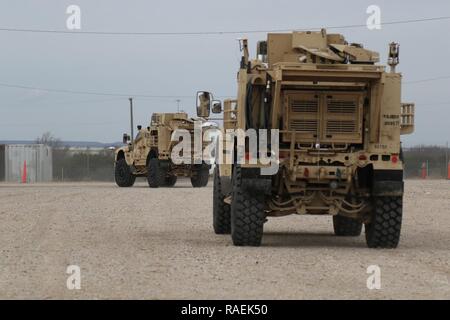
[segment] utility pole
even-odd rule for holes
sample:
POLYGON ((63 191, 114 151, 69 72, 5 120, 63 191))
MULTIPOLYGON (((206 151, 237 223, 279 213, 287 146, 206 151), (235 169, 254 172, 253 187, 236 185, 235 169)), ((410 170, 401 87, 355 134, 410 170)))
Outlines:
POLYGON ((134 139, 134 131, 133 114, 133 98, 130 97, 129 99, 130 105, 130 118, 131 134, 131 138, 130 136, 131 141, 131 145, 133 145, 134 139))
POLYGON ((445 165, 446 167, 447 179, 450 179, 450 173, 449 169, 450 171, 449 158, 448 151, 449 147, 448 140, 446 143, 445 157, 446 161, 445 165))

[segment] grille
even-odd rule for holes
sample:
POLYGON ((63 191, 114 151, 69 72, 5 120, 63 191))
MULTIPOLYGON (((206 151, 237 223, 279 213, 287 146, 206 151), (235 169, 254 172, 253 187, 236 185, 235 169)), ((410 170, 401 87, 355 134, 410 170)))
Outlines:
POLYGON ((347 133, 355 133, 356 131, 356 125, 355 121, 347 120, 328 120, 327 123, 327 132, 328 134, 347 133))
MULTIPOLYGON (((287 120, 284 124, 288 130, 296 132, 295 139, 299 142, 313 142, 318 140, 325 143, 331 142, 336 143, 362 143, 362 101, 363 95, 359 93, 321 92, 309 92, 287 93, 284 99, 287 120)), ((282 136, 284 141, 290 141, 294 136, 287 134, 282 136)))
POLYGON ((299 113, 317 113, 318 111, 318 101, 316 100, 293 100, 291 103, 291 108, 292 112, 299 113))
POLYGON ((334 100, 330 100, 332 101, 328 101, 327 110, 330 113, 351 114, 355 114, 357 111, 357 106, 355 101, 334 100))
POLYGON ((292 119, 290 123, 290 130, 294 130, 299 132, 316 133, 317 133, 318 127, 318 120, 308 120, 292 119))

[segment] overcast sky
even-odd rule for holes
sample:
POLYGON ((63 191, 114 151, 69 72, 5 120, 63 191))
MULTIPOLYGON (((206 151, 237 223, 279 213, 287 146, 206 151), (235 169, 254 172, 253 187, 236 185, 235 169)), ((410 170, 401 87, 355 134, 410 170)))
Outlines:
MULTIPOLYGON (((265 34, 185 35, 179 36, 55 34, 0 31, 0 140, 32 140, 47 130, 64 140, 84 140, 105 142, 120 141, 123 132, 129 131, 128 101, 126 97, 82 95, 3 87, 2 84, 54 89, 140 95, 181 96, 181 108, 193 115, 196 90, 210 90, 217 96, 233 96, 236 91, 236 75, 240 53, 236 38, 248 36, 252 56, 258 39, 265 39, 265 34)), ((67 7, 73 3, 81 7, 81 31, 153 32, 228 31, 314 28, 318 27, 366 24, 368 5, 376 4, 381 8, 382 22, 450 16, 450 1, 345 1, 231 0, 223 1, 201 0, 182 1, 168 0, 161 1, 71 0, 0 0, 0 28, 66 30, 67 7)), ((450 140, 450 20, 435 21, 382 26, 382 30, 371 31, 364 27, 329 30, 344 34, 349 42, 361 42, 367 48, 381 52, 381 62, 385 63, 388 43, 393 41, 401 42, 399 69, 403 74, 405 82, 440 77, 449 77, 442 80, 405 84, 403 88, 403 101, 416 101, 416 133, 402 138, 406 145, 421 144, 442 144, 450 140)), ((177 107, 176 97, 166 98, 135 98, 135 123, 147 125, 153 112, 174 112, 177 107)))

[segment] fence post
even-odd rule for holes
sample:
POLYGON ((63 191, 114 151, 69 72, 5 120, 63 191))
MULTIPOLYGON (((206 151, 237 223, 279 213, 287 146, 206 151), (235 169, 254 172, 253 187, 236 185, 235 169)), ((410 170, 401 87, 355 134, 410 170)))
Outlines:
POLYGON ((447 165, 447 179, 450 180, 450 162, 448 162, 447 165))
POLYGON ((447 179, 450 180, 450 164, 448 154, 449 147, 448 142, 447 140, 446 145, 445 156, 447 168, 447 179))

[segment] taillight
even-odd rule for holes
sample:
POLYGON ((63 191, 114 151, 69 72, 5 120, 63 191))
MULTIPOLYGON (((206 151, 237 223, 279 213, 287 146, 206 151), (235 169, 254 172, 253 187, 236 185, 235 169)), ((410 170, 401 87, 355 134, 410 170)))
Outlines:
POLYGON ((392 163, 396 164, 397 163, 399 159, 398 160, 398 155, 392 155, 391 158, 392 163))
POLYGON ((368 160, 367 159, 367 156, 363 154, 359 156, 359 160, 364 161, 368 160))

